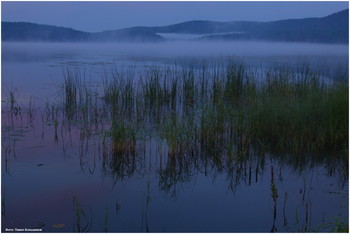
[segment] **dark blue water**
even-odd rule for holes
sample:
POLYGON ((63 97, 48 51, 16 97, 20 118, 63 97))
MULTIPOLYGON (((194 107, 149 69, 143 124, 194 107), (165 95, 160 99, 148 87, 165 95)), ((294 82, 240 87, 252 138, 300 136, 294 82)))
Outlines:
MULTIPOLYGON (((317 157, 308 157, 303 160, 294 160, 292 155, 251 155, 245 160, 213 162, 204 158, 189 158, 184 162, 175 161, 167 152, 164 141, 155 136, 136 140, 136 154, 120 159, 118 166, 105 157, 103 151, 103 137, 92 130, 91 134, 82 135, 82 125, 69 126, 59 119, 57 126, 48 113, 52 110, 52 103, 59 102, 59 85, 63 79, 62 69, 68 64, 81 67, 85 72, 86 81, 99 90, 101 77, 105 68, 112 64, 139 69, 156 64, 167 64, 177 56, 186 54, 163 52, 164 48, 133 46, 129 55, 125 49, 101 50, 97 47, 89 50, 84 46, 49 44, 3 44, 2 57, 2 230, 11 229, 37 228, 45 232, 71 232, 78 231, 101 232, 215 232, 305 232, 310 231, 327 232, 343 223, 348 224, 348 171, 347 160, 316 160, 317 157), (9 92, 14 92, 17 106, 22 110, 15 115, 11 111, 9 92), (278 197, 273 199, 272 184, 274 184, 278 197), (30 116, 30 97, 32 97, 34 107, 30 116), (157 48, 158 52, 153 54, 148 51, 157 48)), ((307 57, 302 53, 303 58, 312 61, 321 60, 332 67, 347 65, 347 52, 345 46, 312 45, 307 57), (325 56, 330 50, 334 59, 325 56)), ((290 44, 278 44, 278 48, 285 48, 284 54, 273 52, 283 58, 265 57, 266 50, 242 58, 247 61, 250 57, 253 65, 279 60, 285 63, 301 57, 289 51, 290 44)), ((224 51, 228 56, 235 53, 234 49, 230 52, 225 49, 211 49, 208 55, 211 59, 214 53, 221 55, 224 51)), ((304 44, 292 48, 307 48, 304 44)))

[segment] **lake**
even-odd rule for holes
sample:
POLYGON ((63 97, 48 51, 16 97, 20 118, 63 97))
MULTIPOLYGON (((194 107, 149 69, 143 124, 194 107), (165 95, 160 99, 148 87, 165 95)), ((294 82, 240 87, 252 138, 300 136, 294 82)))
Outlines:
MULTIPOLYGON (((348 228, 348 148, 347 144, 348 134, 348 116, 334 117, 339 109, 349 110, 343 99, 334 98, 340 106, 326 105, 325 109, 318 109, 318 93, 310 93, 309 84, 321 93, 331 94, 334 87, 348 85, 348 45, 252 42, 182 42, 136 44, 12 43, 2 42, 2 232, 20 229, 40 229, 44 232, 285 232, 328 232, 348 228), (306 79, 307 95, 306 116, 317 116, 305 124, 315 127, 305 133, 299 127, 306 117, 294 122, 283 116, 284 106, 275 100, 268 82, 286 87, 281 96, 299 86, 288 88, 294 81, 298 85, 306 79), (266 128, 254 124, 267 117, 264 123, 269 123, 269 118, 280 114, 287 122, 276 123, 275 135, 266 128), (329 119, 322 120, 322 112, 327 109, 331 112, 329 119), (285 131, 280 131, 284 123, 297 123, 285 131), (282 74, 294 80, 281 81, 282 74), (315 130, 320 125, 324 126, 319 133, 315 130), (310 144, 304 142, 313 138, 310 144)), ((297 105, 291 104, 291 109, 304 104, 296 98, 297 105)))

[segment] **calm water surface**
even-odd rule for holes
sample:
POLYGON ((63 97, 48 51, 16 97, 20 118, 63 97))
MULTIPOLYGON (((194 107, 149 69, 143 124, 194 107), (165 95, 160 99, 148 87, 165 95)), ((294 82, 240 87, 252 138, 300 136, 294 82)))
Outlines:
POLYGON ((196 45, 192 44, 150 45, 129 44, 119 45, 11 43, 2 43, 2 232, 7 228, 40 228, 45 232, 71 232, 75 231, 106 232, 268 232, 272 231, 285 232, 328 231, 332 228, 323 223, 348 222, 348 169, 344 162, 309 159, 295 161, 292 157, 267 154, 263 157, 256 155, 233 163, 190 158, 183 162, 176 161, 169 156, 163 141, 155 137, 136 141, 136 154, 117 161, 105 161, 103 150, 103 137, 95 132, 87 137, 81 137, 82 128, 55 122, 49 114, 52 109, 51 103, 60 102, 60 87, 65 69, 69 67, 78 67, 83 72, 87 84, 101 91, 103 73, 111 66, 134 69, 138 72, 149 66, 166 66, 189 59, 214 59, 218 57, 237 56, 252 67, 261 69, 278 64, 296 64, 305 62, 316 68, 327 66, 326 74, 346 67, 348 62, 348 46, 269 43, 242 43, 235 46, 228 44, 196 45), (10 93, 14 95, 16 108, 21 109, 14 115, 11 111, 10 93), (276 189, 278 196, 274 201, 272 183, 276 189))

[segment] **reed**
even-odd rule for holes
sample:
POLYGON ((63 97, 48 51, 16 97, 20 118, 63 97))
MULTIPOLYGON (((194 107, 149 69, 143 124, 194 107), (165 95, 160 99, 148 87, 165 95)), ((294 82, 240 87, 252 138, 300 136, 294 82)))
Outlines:
POLYGON ((92 223, 91 216, 89 220, 89 218, 87 214, 81 205, 78 198, 75 196, 74 195, 72 199, 73 201, 73 206, 75 210, 75 220, 73 229, 77 232, 89 232, 90 229, 92 225, 92 223))
MULTIPOLYGON (((304 167, 311 161, 323 162, 327 160, 344 162, 347 158, 348 138, 348 86, 343 77, 336 79, 337 73, 326 78, 320 71, 311 70, 309 66, 303 65, 296 68, 288 66, 254 70, 235 60, 215 61, 204 63, 193 60, 186 64, 168 66, 151 66, 137 72, 133 69, 126 70, 120 69, 115 66, 105 70, 103 78, 103 89, 101 94, 96 87, 94 91, 84 83, 84 73, 69 68, 64 74, 64 104, 62 109, 67 119, 74 122, 79 128, 83 139, 96 135, 101 138, 104 169, 108 164, 113 175, 122 178, 135 173, 135 167, 141 166, 141 156, 146 154, 136 147, 137 140, 153 140, 164 142, 169 162, 166 169, 161 171, 163 176, 174 176, 172 180, 162 179, 165 189, 169 181, 184 180, 186 172, 194 168, 212 171, 233 170, 242 178, 240 170, 251 170, 252 157, 258 157, 258 161, 262 161, 266 155, 271 155, 299 167, 304 167), (174 175, 181 171, 184 176, 174 175)), ((58 115, 53 110, 48 110, 47 118, 54 122, 58 115)), ((233 179, 232 184, 238 183, 233 179)))
POLYGON ((77 99, 78 87, 79 77, 77 72, 70 69, 71 68, 65 68, 67 69, 63 71, 64 81, 63 88, 64 106, 64 110, 67 115, 68 119, 72 119, 74 117, 76 108, 77 106, 77 99))

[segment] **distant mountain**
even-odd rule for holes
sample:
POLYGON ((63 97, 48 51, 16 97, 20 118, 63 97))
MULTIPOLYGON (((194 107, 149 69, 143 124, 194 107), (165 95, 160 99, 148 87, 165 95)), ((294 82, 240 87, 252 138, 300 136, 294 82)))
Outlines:
POLYGON ((91 33, 79 31, 69 28, 45 25, 23 22, 2 22, 2 41, 33 41, 56 42, 121 42, 125 41, 134 42, 153 42, 162 41, 165 39, 160 36, 148 31, 137 30, 133 29, 125 29, 112 31, 108 31, 96 33, 91 33))
POLYGON ((16 22, 12 23, 8 22, 2 22, 1 26, 2 28, 2 41, 84 41, 88 39, 89 33, 79 31, 69 28, 60 27, 45 25, 36 24, 23 22, 16 22))
POLYGON ((349 10, 345 10, 322 18, 313 18, 299 19, 283 20, 263 23, 241 22, 233 22, 232 27, 228 26, 233 33, 229 33, 217 35, 210 35, 202 37, 202 39, 219 40, 256 40, 279 41, 290 41, 313 42, 336 43, 348 43, 349 39, 348 37, 349 31, 349 10))
POLYGON ((166 40, 161 34, 193 34, 198 35, 197 39, 202 40, 253 40, 303 42, 334 43, 348 43, 349 23, 349 11, 347 9, 321 18, 316 18, 294 19, 265 22, 236 21, 230 22, 200 21, 192 21, 171 25, 159 27, 135 27, 117 30, 107 31, 96 33, 91 33, 79 31, 69 28, 35 24, 31 23, 22 23, 2 22, 2 41, 58 41, 63 42, 67 41, 76 42, 107 41, 150 42, 157 42, 166 40))

